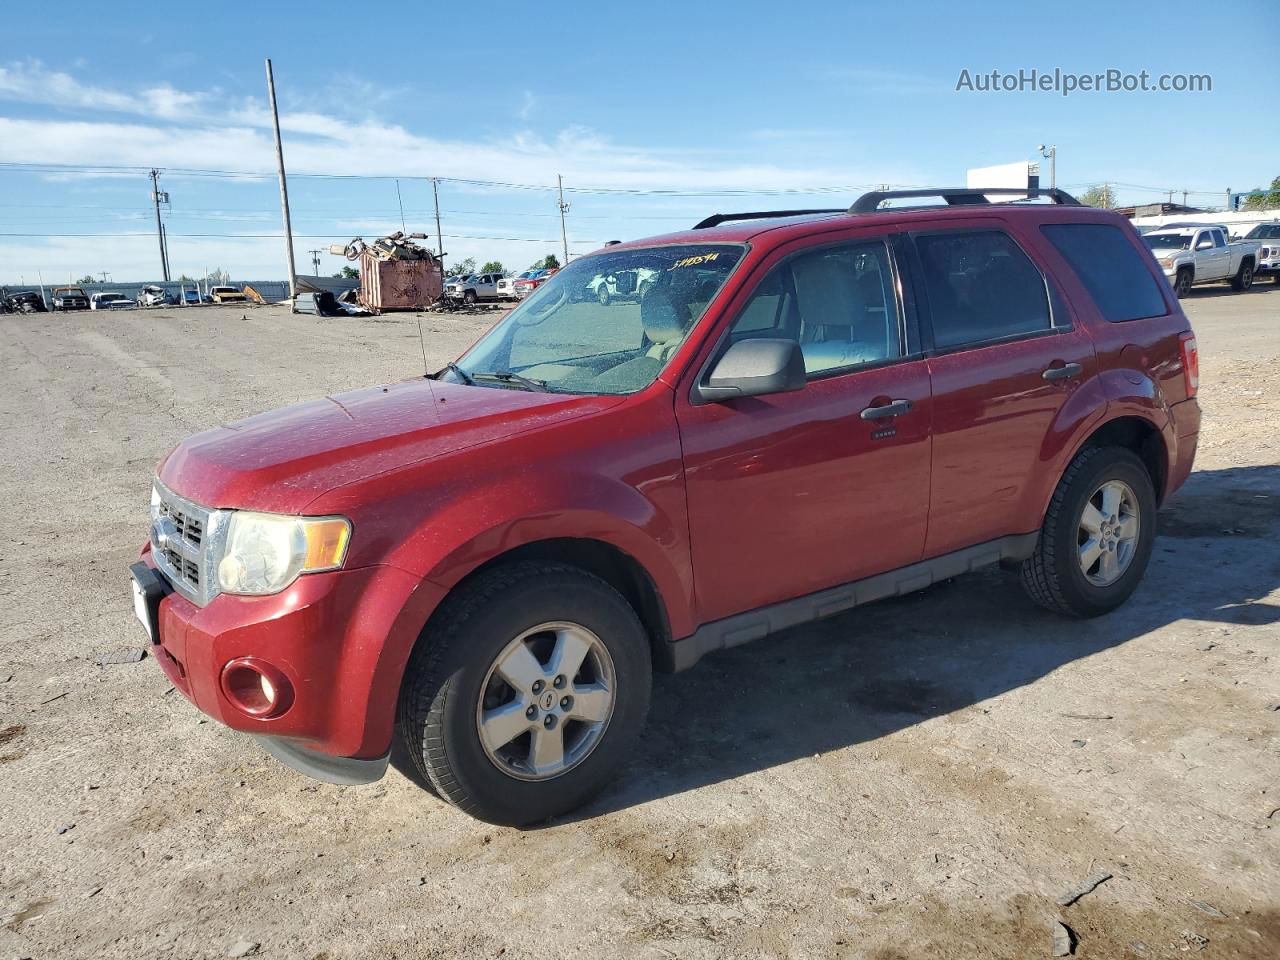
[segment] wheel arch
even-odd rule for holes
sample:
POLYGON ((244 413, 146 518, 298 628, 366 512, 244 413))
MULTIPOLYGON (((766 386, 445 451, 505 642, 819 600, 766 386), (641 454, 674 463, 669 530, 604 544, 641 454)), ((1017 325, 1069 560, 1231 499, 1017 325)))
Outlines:
POLYGON ((1074 459, 1080 451, 1091 446, 1116 446, 1131 450, 1142 460, 1150 475, 1156 493, 1157 505, 1163 503, 1169 473, 1170 457, 1166 442, 1160 428, 1150 420, 1142 416, 1127 414, 1108 420, 1091 431, 1073 452, 1070 459, 1074 459))

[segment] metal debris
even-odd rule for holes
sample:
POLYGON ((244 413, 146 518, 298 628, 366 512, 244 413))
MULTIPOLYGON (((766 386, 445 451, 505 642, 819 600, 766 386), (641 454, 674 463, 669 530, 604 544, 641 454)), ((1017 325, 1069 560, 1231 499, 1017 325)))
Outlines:
POLYGON ((98 666, 135 663, 145 658, 147 651, 143 648, 130 648, 125 650, 101 652, 95 655, 95 662, 98 666))
POLYGON ((1194 899, 1188 899, 1189 904, 1196 909, 1210 916, 1217 918, 1225 918, 1227 915, 1215 907, 1203 901, 1194 899))
POLYGON ((1052 948, 1054 957, 1064 957, 1073 954, 1076 943, 1075 935, 1069 927, 1060 921, 1054 921, 1052 929, 1052 948))
POLYGON ((1091 875, 1080 885, 1059 897, 1056 902, 1060 906, 1069 906, 1091 892, 1103 883, 1112 878, 1112 874, 1105 872, 1099 872, 1091 875))
POLYGON ((1187 943, 1189 947, 1198 951, 1203 949, 1209 942, 1208 938, 1189 930, 1184 930, 1181 935, 1187 943))

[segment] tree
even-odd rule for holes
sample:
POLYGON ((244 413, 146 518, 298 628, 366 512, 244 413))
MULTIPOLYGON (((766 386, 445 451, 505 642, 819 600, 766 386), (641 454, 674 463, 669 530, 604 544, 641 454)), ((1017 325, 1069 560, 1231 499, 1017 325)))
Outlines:
POLYGON ((561 265, 555 254, 548 254, 543 258, 536 261, 528 268, 532 270, 545 269, 558 269, 561 265))
POLYGON ((333 274, 333 278, 352 279, 359 279, 359 273, 358 269, 346 265, 341 268, 340 272, 333 274))
POLYGON ((82 277, 77 281, 78 285, 92 284, 97 282, 97 278, 90 274, 82 277))
POLYGON ((505 266, 499 261, 487 261, 480 270, 481 273, 505 273, 505 266))
POLYGON ((1079 195, 1078 199, 1083 205, 1104 209, 1112 209, 1116 206, 1115 195, 1107 183, 1091 187, 1079 195))
POLYGON ((1244 200, 1243 208, 1249 210, 1259 210, 1280 207, 1280 177, 1276 177, 1271 183, 1269 190, 1264 191, 1259 188, 1255 188, 1251 195, 1244 200))
POLYGON ((225 285, 229 282, 230 276, 228 273, 220 268, 216 268, 206 276, 205 281, 210 284, 216 286, 221 285, 225 285))
POLYGON ((176 277, 176 282, 188 284, 193 284, 196 282, 195 279, 189 276, 184 273, 177 278, 176 277))
POLYGON ((451 267, 450 274, 463 276, 472 274, 476 272, 475 258, 470 257, 456 263, 451 267))

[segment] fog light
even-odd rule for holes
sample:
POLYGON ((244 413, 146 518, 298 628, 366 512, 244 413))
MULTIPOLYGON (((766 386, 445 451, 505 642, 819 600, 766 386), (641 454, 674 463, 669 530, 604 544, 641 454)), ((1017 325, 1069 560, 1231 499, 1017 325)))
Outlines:
POLYGON ((249 716, 264 719, 279 716, 288 710, 292 703, 293 695, 292 685, 280 670, 265 661, 256 658, 246 657, 231 661, 224 668, 221 679, 221 688, 228 701, 237 709, 249 716))

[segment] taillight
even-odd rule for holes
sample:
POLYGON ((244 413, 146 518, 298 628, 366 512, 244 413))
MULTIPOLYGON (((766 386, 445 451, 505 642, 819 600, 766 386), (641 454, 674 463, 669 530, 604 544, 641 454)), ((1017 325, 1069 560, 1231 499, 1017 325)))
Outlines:
POLYGON ((1198 348, 1196 338, 1193 332, 1187 331, 1180 335, 1180 348, 1187 399, 1195 397, 1198 391, 1199 375, 1198 348))

